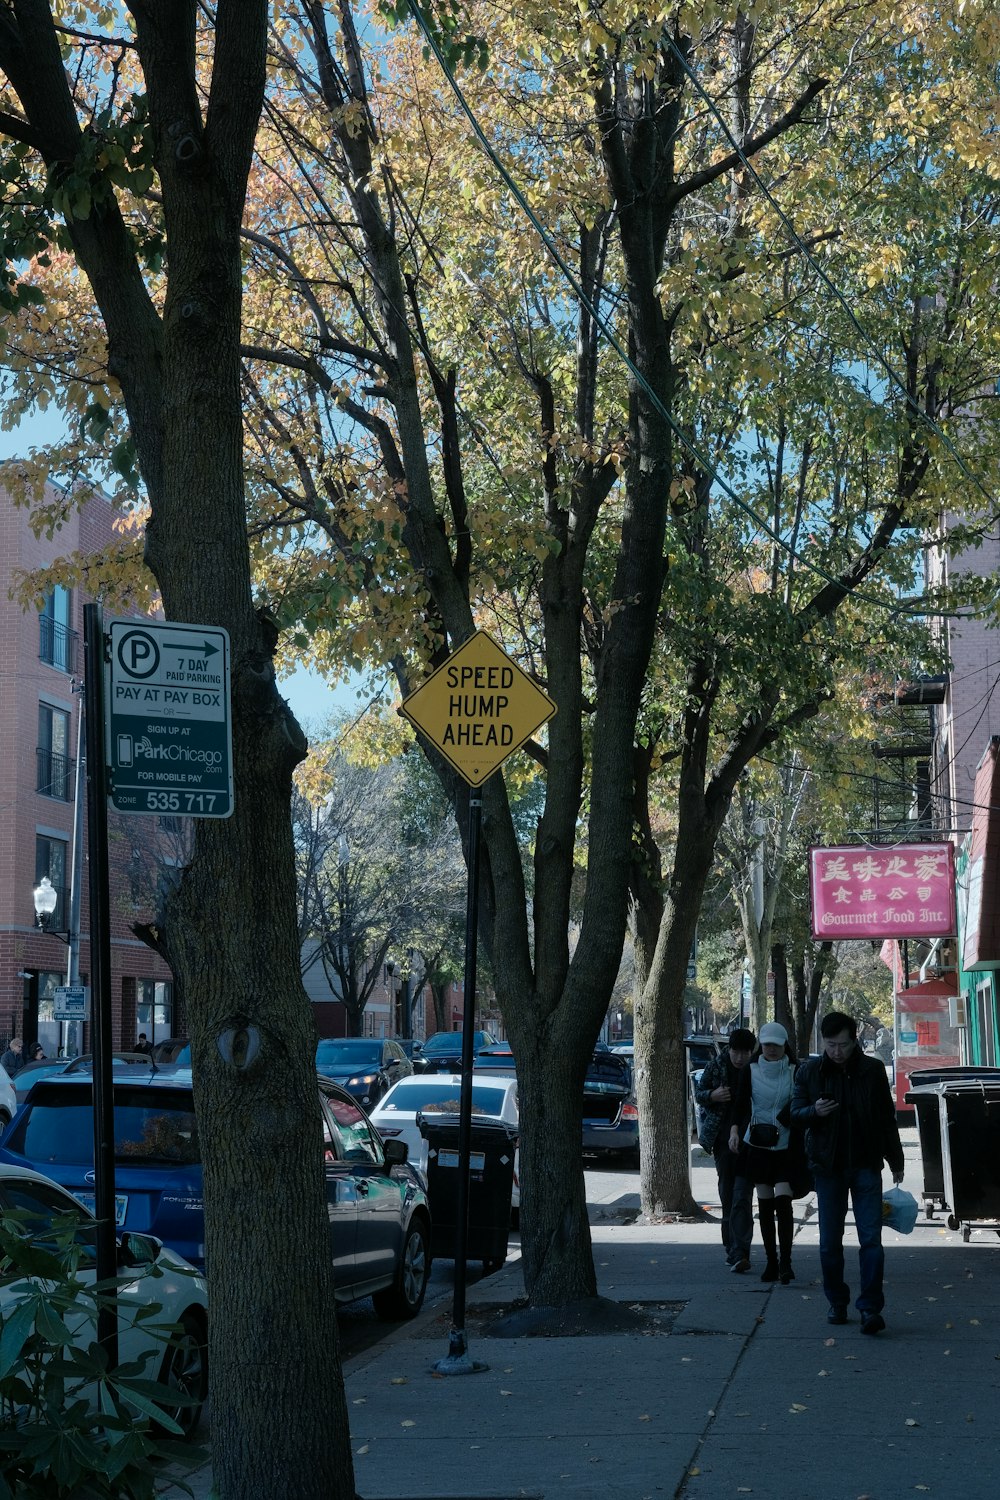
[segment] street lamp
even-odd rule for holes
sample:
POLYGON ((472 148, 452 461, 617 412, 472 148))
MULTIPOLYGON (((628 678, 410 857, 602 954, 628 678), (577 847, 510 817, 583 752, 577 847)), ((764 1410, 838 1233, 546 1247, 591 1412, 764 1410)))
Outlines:
POLYGON ((67 934, 54 929, 50 925, 59 897, 48 876, 43 876, 33 891, 33 899, 36 918, 36 925, 40 930, 58 938, 69 946, 70 938, 67 934))

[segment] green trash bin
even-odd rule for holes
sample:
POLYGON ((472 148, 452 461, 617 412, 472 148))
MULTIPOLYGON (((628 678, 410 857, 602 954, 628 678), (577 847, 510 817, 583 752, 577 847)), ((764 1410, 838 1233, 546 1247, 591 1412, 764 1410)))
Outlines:
MULTIPOLYGON (((471 1123, 467 1260, 481 1260, 488 1271, 499 1269, 505 1262, 508 1247, 517 1131, 502 1122, 474 1115, 471 1123)), ((428 1144, 427 1179, 432 1222, 432 1246, 434 1258, 454 1259, 456 1250, 459 1176, 458 1172, 459 1120, 458 1114, 435 1114, 427 1117, 421 1113, 417 1118, 418 1128, 428 1144)))

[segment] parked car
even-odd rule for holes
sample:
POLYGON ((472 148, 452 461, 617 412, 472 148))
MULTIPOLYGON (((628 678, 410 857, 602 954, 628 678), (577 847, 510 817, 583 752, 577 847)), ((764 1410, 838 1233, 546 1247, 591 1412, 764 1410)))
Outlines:
MULTIPOLYGON (((207 1289, 205 1280, 177 1255, 151 1236, 125 1233, 118 1238, 118 1270, 129 1278, 118 1290, 119 1356, 122 1365, 134 1361, 145 1365, 144 1379, 156 1379, 194 1402, 162 1406, 166 1414, 188 1435, 197 1427, 207 1391, 207 1289), (164 1330, 167 1325, 176 1325, 179 1332, 169 1345, 164 1330)), ((55 1181, 35 1171, 4 1163, 0 1165, 0 1212, 17 1216, 6 1223, 39 1245, 51 1249, 53 1232, 59 1221, 74 1224, 73 1239, 82 1252, 76 1275, 87 1285, 94 1283, 96 1272, 96 1240, 93 1216, 79 1201, 55 1181)), ((9 1272, 0 1278, 0 1318, 5 1324, 14 1306, 32 1290, 32 1282, 9 1272)), ((96 1319, 86 1316, 76 1331, 76 1344, 84 1349, 96 1339, 96 1319)), ((79 1305, 90 1310, 85 1298, 79 1305)))
MULTIPOLYGON (((462 1052, 462 1031, 441 1031, 431 1036, 423 1045, 419 1053, 413 1060, 413 1071, 417 1073, 453 1073, 461 1070, 462 1052)), ((475 1030, 473 1037, 473 1051, 474 1059, 483 1049, 497 1045, 497 1038, 486 1030, 475 1030)))
POLYGON ((601 1051, 594 1054, 585 1079, 583 1107, 583 1153, 614 1152, 624 1154, 637 1164, 639 1155, 638 1110, 633 1092, 631 1063, 628 1059, 611 1051, 601 1051))
POLYGON ((152 1058, 158 1064, 173 1064, 186 1067, 191 1064, 190 1039, 186 1036, 173 1036, 156 1042, 152 1048, 152 1058))
MULTIPOLYGON (((426 1176, 429 1145, 420 1132, 419 1118, 432 1114, 458 1114, 462 1076, 458 1073, 452 1075, 413 1076, 402 1080, 393 1087, 371 1113, 371 1121, 383 1139, 403 1139, 409 1147, 409 1157, 426 1176)), ((517 1081, 512 1072, 501 1076, 474 1076, 472 1090, 473 1118, 501 1122, 516 1128, 519 1122, 517 1081)), ((511 1209, 516 1223, 520 1205, 518 1160, 516 1149, 511 1209)))
POLYGON ((512 1050, 507 1041, 483 1048, 474 1057, 473 1067, 476 1073, 484 1072, 516 1075, 516 1066, 512 1050))
MULTIPOLYGON (((330 1237, 338 1302, 372 1294, 376 1311, 383 1318, 414 1317, 422 1303, 430 1268, 430 1215, 423 1182, 416 1168, 408 1163, 405 1142, 380 1140, 358 1103, 338 1085, 317 1077, 323 1124, 330 1237)), ((189 1069, 170 1072, 113 1077, 116 1177, 116 1220, 119 1228, 153 1234, 200 1269, 205 1264, 201 1157, 189 1069)), ((41 1079, 18 1111, 0 1150, 0 1161, 44 1171, 92 1210, 94 1189, 92 1084, 86 1075, 41 1079)))
POLYGON ((0 1064, 0 1133, 7 1126, 15 1114, 18 1103, 14 1086, 10 1077, 0 1064))
MULTIPOLYGON (((73 1058, 47 1059, 26 1064, 15 1077, 14 1088, 18 1105, 23 1102, 31 1088, 42 1078, 58 1075, 93 1074, 93 1059, 91 1054, 82 1054, 73 1058)), ((151 1071, 151 1059, 147 1054, 114 1052, 112 1056, 112 1068, 115 1073, 126 1071, 130 1068, 139 1069, 146 1073, 151 1071)))
POLYGON ((384 1095, 393 1084, 413 1071, 412 1065, 399 1043, 390 1039, 350 1038, 332 1038, 318 1041, 315 1066, 320 1074, 338 1083, 370 1110, 384 1095))

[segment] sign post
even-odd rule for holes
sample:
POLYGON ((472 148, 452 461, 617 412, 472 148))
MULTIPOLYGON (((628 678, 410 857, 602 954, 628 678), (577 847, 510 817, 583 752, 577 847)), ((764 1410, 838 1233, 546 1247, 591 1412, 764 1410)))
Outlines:
MULTIPOLYGON (((229 634, 221 628, 133 618, 104 621, 99 604, 84 607, 87 806, 90 880, 94 1155, 97 1281, 111 1281, 112 1293, 103 1299, 98 1311, 98 1337, 113 1368, 118 1358, 117 1311, 113 1279, 117 1272, 108 833, 108 804, 122 814, 228 818, 234 807, 231 731, 229 634)), ((75 1018, 86 1017, 87 992, 74 982, 60 992, 63 1008, 75 1018)))
POLYGON ((459 1134, 455 1285, 448 1355, 434 1365, 435 1372, 446 1375, 476 1373, 489 1368, 484 1362, 469 1358, 465 1325, 466 1277, 478 928, 482 784, 502 765, 503 761, 556 713, 556 705, 486 632, 476 632, 428 680, 405 699, 400 710, 435 747, 470 786, 466 932, 459 1134))

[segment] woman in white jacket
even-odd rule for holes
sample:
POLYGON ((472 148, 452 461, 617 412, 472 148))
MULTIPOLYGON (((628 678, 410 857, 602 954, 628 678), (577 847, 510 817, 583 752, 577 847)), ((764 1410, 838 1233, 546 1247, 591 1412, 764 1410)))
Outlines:
POLYGON ((743 1072, 736 1121, 730 1129, 730 1149, 738 1152, 742 1138, 748 1148, 748 1174, 756 1187, 761 1238, 767 1260, 760 1280, 787 1284, 794 1280, 791 1258, 793 1231, 793 1187, 794 1165, 789 1124, 795 1062, 784 1027, 771 1021, 760 1028, 760 1055, 743 1072))

